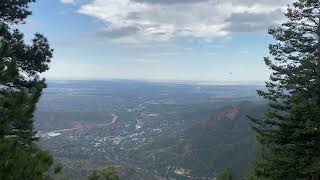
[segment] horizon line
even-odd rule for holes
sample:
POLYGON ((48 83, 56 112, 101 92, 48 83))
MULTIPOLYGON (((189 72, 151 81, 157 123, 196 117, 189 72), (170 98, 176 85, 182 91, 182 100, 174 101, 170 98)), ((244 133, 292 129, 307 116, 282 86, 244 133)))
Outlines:
POLYGON ((234 81, 214 80, 190 80, 170 79, 149 79, 135 78, 129 79, 131 78, 45 78, 48 82, 57 81, 138 81, 143 82, 162 83, 168 83, 185 84, 189 84, 208 85, 265 85, 265 81, 261 81, 255 80, 257 81, 252 80, 246 81, 234 81))

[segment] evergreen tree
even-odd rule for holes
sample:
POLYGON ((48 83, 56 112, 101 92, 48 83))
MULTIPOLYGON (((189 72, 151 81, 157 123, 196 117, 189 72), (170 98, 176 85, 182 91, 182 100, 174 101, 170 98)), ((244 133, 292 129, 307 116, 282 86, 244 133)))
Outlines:
POLYGON ((20 23, 29 15, 31 15, 31 13, 28 9, 28 7, 29 3, 34 2, 36 1, 34 0, 1 0, 0 7, 0 22, 3 23, 20 23))
POLYGON ((233 174, 231 169, 226 169, 218 175, 217 180, 233 180, 234 179, 233 174))
MULTIPOLYGON (((17 142, 5 142, 7 143, 0 142, 0 179, 7 180, 42 180, 49 179, 48 171, 53 162, 52 156, 46 151, 40 151, 38 147, 33 146, 33 150, 30 149, 27 151, 22 147, 17 144, 17 142)), ((61 169, 58 170, 53 173, 59 173, 61 169)))
POLYGON ((262 155, 254 164, 254 175, 261 179, 271 179, 275 180, 292 179, 309 179, 311 180, 320 178, 320 75, 320 0, 299 0, 289 7, 286 16, 288 20, 281 27, 269 29, 269 33, 275 38, 276 43, 269 46, 271 57, 265 57, 265 64, 273 71, 270 77, 270 81, 266 83, 267 90, 263 91, 257 91, 259 95, 270 101, 270 108, 264 119, 258 119, 250 118, 253 122, 253 126, 257 133, 258 142, 262 145, 262 155))
POLYGON ((94 170, 90 175, 88 179, 91 180, 118 180, 120 179, 118 175, 117 174, 116 169, 112 166, 110 166, 103 169, 99 170, 94 170))
MULTIPOLYGON (((40 73, 45 72, 48 68, 48 64, 52 56, 53 51, 50 47, 46 38, 40 34, 36 34, 31 44, 24 43, 23 34, 17 30, 12 30, 9 25, 21 23, 31 12, 27 9, 29 4, 35 0, 1 0, 0 7, 0 179, 46 179, 48 170, 53 163, 52 158, 49 153, 38 148, 35 142, 38 139, 33 125, 34 119, 34 113, 36 109, 36 104, 41 96, 42 90, 46 87, 45 80, 40 77, 40 73)), ((57 172, 62 169, 58 168, 57 172)))

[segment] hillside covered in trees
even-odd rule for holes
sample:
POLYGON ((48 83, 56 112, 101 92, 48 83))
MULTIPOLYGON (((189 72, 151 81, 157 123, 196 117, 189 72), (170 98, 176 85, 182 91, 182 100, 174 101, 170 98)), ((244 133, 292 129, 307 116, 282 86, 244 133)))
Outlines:
MULTIPOLYGON (((257 85, 222 85, 190 82, 142 81, 122 80, 88 81, 46 81, 43 74, 49 69, 54 53, 47 38, 42 34, 36 32, 31 40, 26 39, 24 33, 18 29, 32 13, 29 6, 36 0, 1 0, 0 5, 0 179, 8 180, 75 179, 105 180, 134 179, 211 179, 226 180, 237 179, 260 180, 320 180, 320 6, 320 0, 298 0, 288 6, 285 14, 286 18, 280 26, 271 28, 267 32, 274 38, 269 47, 269 57, 264 58, 266 66, 270 69, 271 75, 265 86, 257 85)), ((150 32, 155 32, 151 23, 143 20, 137 24, 142 27, 129 26, 124 30, 119 28, 131 20, 144 18, 137 13, 126 22, 118 24, 118 32, 105 32, 96 34, 118 38, 126 33, 139 34, 147 23, 150 32)), ((181 8, 179 2, 151 2, 137 1, 140 5, 133 6, 131 1, 127 1, 131 9, 145 10, 148 6, 175 4, 181 8)), ((99 16, 94 7, 88 5, 78 13, 90 10, 103 19, 112 15, 99 16)), ((187 33, 184 29, 171 34, 187 33)), ((77 1, 61 1, 65 3, 73 4, 77 1)), ((135 61, 145 63, 144 58, 135 61)), ((236 20, 242 21, 239 13, 236 20)), ((159 30, 158 35, 167 34, 159 30)), ((165 30, 169 31, 171 26, 166 26, 165 30)), ((113 29, 114 21, 109 21, 113 29)), ((232 16, 225 21, 231 22, 232 16)), ((121 13, 117 18, 123 18, 121 13)), ((187 31, 193 32, 194 28, 187 31)))

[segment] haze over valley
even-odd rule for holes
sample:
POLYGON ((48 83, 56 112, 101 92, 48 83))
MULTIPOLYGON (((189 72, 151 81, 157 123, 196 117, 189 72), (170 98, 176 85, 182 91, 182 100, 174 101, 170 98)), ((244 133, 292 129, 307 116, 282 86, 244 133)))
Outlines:
POLYGON ((74 179, 85 178, 88 170, 105 166, 106 164, 118 166, 123 177, 141 179, 170 178, 186 179, 193 178, 211 179, 225 167, 235 168, 239 177, 248 172, 254 138, 249 121, 246 117, 246 113, 257 114, 262 113, 263 101, 256 96, 256 89, 264 87, 255 85, 214 85, 192 84, 139 81, 113 80, 115 81, 50 81, 46 90, 38 106, 36 117, 36 126, 41 137, 40 144, 46 149, 50 149, 57 160, 66 163, 65 173, 74 179))

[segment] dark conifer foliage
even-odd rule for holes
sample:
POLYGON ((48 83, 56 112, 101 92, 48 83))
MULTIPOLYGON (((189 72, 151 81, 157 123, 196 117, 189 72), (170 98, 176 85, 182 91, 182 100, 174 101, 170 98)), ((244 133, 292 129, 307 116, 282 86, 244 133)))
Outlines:
POLYGON ((47 70, 48 68, 48 64, 52 56, 52 51, 50 48, 46 38, 40 34, 36 34, 31 45, 26 44, 23 39, 23 34, 16 30, 11 33, 8 26, 3 24, 0 30, 1 39, 0 42, 0 56, 1 60, 0 65, 0 81, 1 87, 0 91, 1 107, 1 113, 5 113, 0 117, 6 119, 1 121, 6 123, 0 127, 0 137, 11 135, 15 135, 18 136, 20 141, 27 144, 31 143, 35 134, 33 127, 33 113, 35 110, 37 101, 39 100, 42 90, 46 85, 44 79, 39 78, 39 74, 47 70))
POLYGON ((260 159, 255 162, 254 167, 255 175, 261 178, 265 178, 278 180, 289 179, 319 179, 320 175, 320 68, 320 0, 299 0, 289 7, 286 14, 287 22, 283 23, 281 27, 269 29, 269 34, 273 36, 277 43, 269 45, 271 57, 265 57, 265 63, 273 72, 270 77, 270 81, 266 83, 267 91, 258 91, 259 95, 270 101, 270 109, 264 119, 256 119, 252 118, 254 128, 257 132, 259 141, 262 145, 262 154, 260 159))
POLYGON ((88 179, 91 180, 120 180, 119 176, 117 174, 116 170, 113 166, 109 166, 107 167, 99 170, 95 170, 89 175, 88 179))
POLYGON ((0 22, 3 23, 18 23, 23 22, 24 19, 29 15, 31 15, 31 11, 28 10, 28 6, 31 2, 35 2, 35 0, 2 0, 0 4, 0 22))
POLYGON ((27 9, 29 4, 35 0, 2 0, 0 4, 0 179, 46 179, 49 167, 54 163, 49 153, 39 149, 35 143, 37 139, 36 132, 33 125, 34 119, 34 113, 36 109, 36 105, 42 93, 42 90, 46 87, 45 80, 39 75, 49 69, 48 64, 53 55, 53 51, 50 47, 46 38, 40 34, 36 34, 31 44, 25 43, 23 34, 17 30, 10 29, 9 25, 13 23, 21 23, 31 12, 27 9))
POLYGON ((233 180, 234 178, 233 174, 231 169, 226 169, 218 175, 217 180, 233 180))

